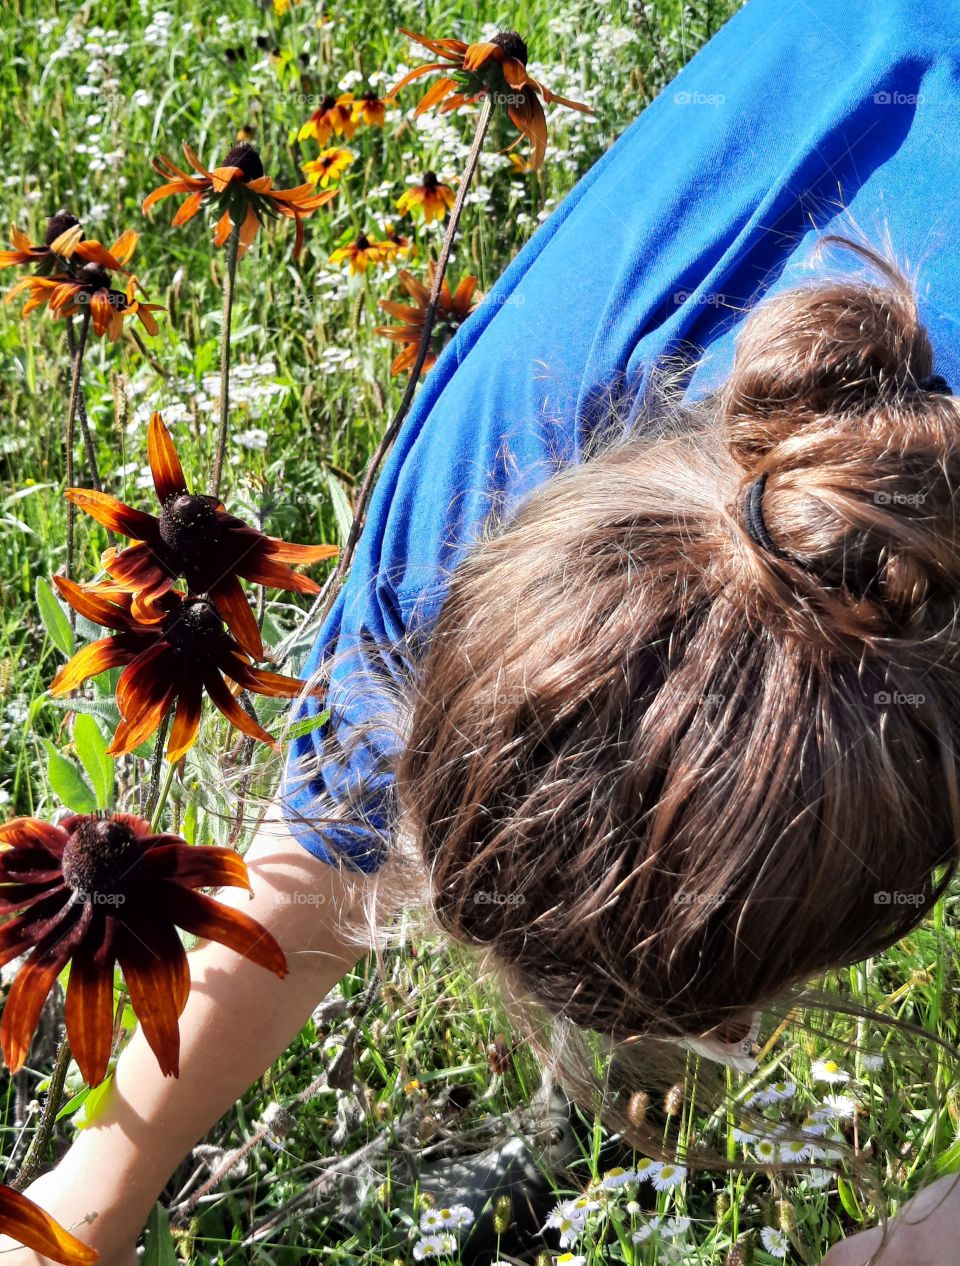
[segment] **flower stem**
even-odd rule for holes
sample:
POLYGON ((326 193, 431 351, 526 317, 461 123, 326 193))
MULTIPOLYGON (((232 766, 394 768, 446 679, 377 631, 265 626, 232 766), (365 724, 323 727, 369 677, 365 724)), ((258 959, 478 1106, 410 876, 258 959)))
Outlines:
MULTIPOLYGON (((77 415, 79 420, 91 484, 96 491, 103 491, 96 457, 96 453, 88 423, 83 392, 81 387, 78 395, 77 404, 77 415)), ((68 348, 72 365, 76 350, 76 344, 72 320, 66 322, 68 348)))
POLYGON ((221 379, 220 390, 220 416, 213 472, 210 483, 210 496, 219 497, 227 436, 229 412, 229 385, 232 315, 235 279, 238 260, 241 219, 238 215, 232 228, 227 247, 227 264, 223 290, 223 309, 220 370, 221 379))
MULTIPOLYGON (((411 407, 424 363, 428 354, 440 293, 468 191, 478 164, 482 147, 492 117, 492 100, 488 94, 483 100, 473 140, 442 243, 427 304, 424 311, 423 327, 416 357, 401 401, 365 471, 356 500, 353 520, 336 568, 320 619, 324 618, 333 604, 352 559, 364 524, 366 507, 372 492, 379 466, 395 439, 411 407)), ((315 618, 323 598, 322 593, 305 618, 304 626, 315 618)))
MULTIPOLYGON (((79 337, 73 353, 73 359, 65 441, 65 475, 67 488, 74 485, 74 426, 80 392, 81 367, 86 344, 90 321, 90 310, 87 306, 83 312, 79 337)), ((67 535, 66 578, 72 580, 74 559, 75 516, 76 508, 72 502, 67 501, 67 535)), ((75 615, 71 610, 71 622, 75 624, 75 615)))
POLYGON ((63 1089, 71 1059, 71 1050, 65 1034, 60 1043, 51 1075, 47 1096, 36 1131, 19 1170, 11 1186, 22 1191, 34 1178, 50 1142, 62 1100, 63 1089))
POLYGON ((146 798, 143 805, 141 816, 151 822, 158 805, 161 777, 161 771, 163 767, 163 751, 171 714, 167 713, 163 717, 156 735, 149 786, 146 798))

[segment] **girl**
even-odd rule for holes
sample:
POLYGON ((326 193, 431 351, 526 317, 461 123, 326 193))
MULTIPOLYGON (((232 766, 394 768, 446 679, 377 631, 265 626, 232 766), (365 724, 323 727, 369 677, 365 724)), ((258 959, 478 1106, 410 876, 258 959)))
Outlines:
MULTIPOLYGON (((293 1038, 319 1000, 364 952, 358 915, 376 881, 418 882, 436 920, 457 942, 482 949, 529 1011, 611 1039, 684 1040, 719 1054, 794 983, 883 949, 924 916, 954 865, 960 828, 958 650, 960 409, 948 386, 960 380, 960 268, 945 156, 960 150, 950 7, 892 0, 870 16, 847 0, 795 6, 752 0, 601 160, 526 247, 432 372, 381 476, 351 575, 322 630, 309 668, 329 682, 330 723, 294 744, 282 792, 247 855, 256 896, 248 910, 281 940, 292 970, 281 984, 214 944, 190 954, 195 985, 182 1020, 181 1078, 165 1082, 138 1034, 120 1058, 110 1110, 33 1192, 67 1226, 97 1215, 81 1232, 110 1263, 127 1261, 151 1204, 180 1157, 293 1038), (914 286, 881 254, 857 245, 810 273, 813 242, 857 221, 923 267, 914 286), (671 358, 667 386, 651 370, 671 358)), ((922 1261, 951 1262, 960 1200, 950 1195, 920 1227, 895 1233, 883 1262, 922 1261)), ((846 1266, 868 1259, 853 1240, 829 1258, 846 1266)))

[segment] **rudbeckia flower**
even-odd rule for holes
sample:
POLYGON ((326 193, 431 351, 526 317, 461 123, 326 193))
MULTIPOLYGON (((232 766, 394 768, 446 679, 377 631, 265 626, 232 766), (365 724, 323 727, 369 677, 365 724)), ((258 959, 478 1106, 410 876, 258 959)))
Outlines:
POLYGON ((384 226, 383 233, 385 243, 394 248, 394 253, 398 256, 402 256, 413 259, 417 253, 417 246, 415 241, 407 235, 399 233, 391 221, 384 226))
POLYGON ((56 250, 49 258, 65 261, 59 267, 68 269, 49 276, 31 274, 20 279, 6 295, 5 302, 10 302, 25 291, 29 297, 22 310, 24 316, 45 305, 53 316, 67 318, 88 307, 94 334, 115 341, 120 336, 124 316, 136 315, 150 335, 158 332, 152 312, 162 309, 162 305, 149 304, 136 298, 136 292, 143 289, 136 277, 130 275, 125 291, 114 288, 110 272, 130 273, 126 267, 139 236, 131 230, 124 232, 109 250, 96 240, 81 240, 82 230, 77 223, 54 239, 56 250), (75 265, 78 258, 84 261, 80 266, 75 265))
POLYGON ((228 152, 222 165, 209 171, 187 143, 183 144, 184 152, 196 175, 192 175, 180 169, 162 154, 152 160, 153 167, 167 181, 148 195, 141 206, 144 212, 168 196, 187 194, 171 222, 176 227, 186 224, 206 204, 214 204, 221 212, 214 234, 215 245, 222 246, 229 238, 235 224, 240 223, 238 256, 242 258, 254 240, 265 217, 294 219, 296 226, 294 258, 298 258, 304 239, 303 220, 336 196, 336 189, 317 193, 308 183, 286 190, 274 189, 271 177, 265 176, 260 153, 250 144, 242 141, 228 152))
POLYGON ((207 594, 243 650, 254 659, 265 658, 261 634, 239 579, 305 594, 317 594, 321 588, 313 579, 294 572, 289 564, 310 564, 333 558, 340 552, 335 545, 298 545, 268 536, 227 512, 216 497, 190 494, 174 444, 160 414, 152 414, 148 430, 148 457, 161 512, 159 517, 135 509, 105 493, 87 489, 68 488, 67 498, 110 530, 134 539, 135 544, 122 549, 109 548, 102 557, 102 564, 116 586, 132 594, 131 615, 147 622, 155 618, 154 603, 182 576, 192 594, 207 594))
POLYGON ((401 27, 403 33, 442 60, 422 65, 407 73, 386 96, 388 103, 407 84, 428 74, 440 72, 441 76, 428 90, 413 112, 418 116, 436 105, 445 113, 489 95, 495 105, 506 105, 508 117, 532 145, 531 169, 538 169, 544 161, 547 136, 545 116, 541 102, 555 102, 584 113, 595 113, 590 107, 553 93, 541 82, 527 74, 528 49, 519 33, 508 31, 499 32, 492 40, 468 45, 456 39, 433 40, 401 27))
POLYGON ((138 620, 131 612, 132 595, 114 586, 83 586, 58 575, 53 581, 64 600, 88 620, 115 631, 113 635, 87 644, 59 671, 48 689, 53 696, 65 695, 91 677, 116 666, 126 666, 117 683, 116 701, 122 717, 108 750, 113 756, 129 753, 151 736, 175 704, 176 712, 166 752, 168 762, 178 761, 194 743, 198 731, 204 692, 236 729, 276 749, 276 741, 241 705, 223 678, 228 678, 238 687, 267 697, 292 698, 305 687, 301 680, 254 667, 225 627, 213 602, 170 590, 155 600, 150 621, 138 620))
POLYGON ((390 241, 379 241, 362 234, 354 241, 333 251, 328 259, 334 264, 348 262, 351 274, 365 273, 368 268, 385 262, 395 254, 397 248, 390 241))
POLYGON ((286 957, 273 937, 257 921, 199 892, 202 888, 226 885, 250 888, 245 862, 231 849, 189 845, 174 834, 152 834, 149 822, 129 814, 73 815, 55 826, 33 818, 16 818, 0 826, 0 936, 0 965, 26 953, 27 957, 9 991, 0 1021, 0 1046, 11 1072, 23 1067, 43 1005, 60 972, 71 963, 64 1015, 70 1047, 85 1080, 93 1086, 104 1080, 110 1055, 114 1025, 113 992, 114 964, 119 962, 134 1010, 164 1075, 179 1075, 179 1020, 190 989, 189 968, 177 928, 221 943, 280 976, 287 975, 286 957))
POLYGON ((316 159, 306 162, 301 168, 307 176, 309 183, 315 186, 319 183, 325 189, 332 181, 336 181, 353 162, 356 156, 353 152, 344 148, 332 147, 323 150, 316 159))
MULTIPOLYGON (((411 305, 381 299, 379 306, 402 323, 397 326, 376 327, 376 332, 392 340, 406 345, 392 362, 391 371, 394 375, 411 370, 415 363, 423 330, 430 289, 404 269, 398 275, 402 285, 413 301, 411 305)), ((475 292, 478 283, 476 277, 464 276, 452 294, 445 277, 441 287, 431 337, 431 346, 420 373, 425 373, 435 362, 440 351, 453 333, 476 307, 475 292)), ((432 264, 428 273, 432 286, 433 268, 432 264)))
POLYGON ((352 108, 352 118, 355 123, 362 122, 368 125, 384 127, 385 121, 386 107, 384 101, 379 98, 374 91, 367 91, 354 100, 352 108))
POLYGON ((0 1234, 63 1266, 91 1266, 100 1259, 97 1251, 84 1245, 30 1199, 10 1186, 0 1183, 0 1234))
POLYGON ((352 93, 346 93, 336 97, 328 95, 323 98, 318 108, 300 128, 298 132, 298 140, 313 138, 323 147, 333 135, 351 138, 356 130, 357 123, 354 117, 354 98, 352 93))
POLYGON ((62 268, 76 256, 87 262, 97 263, 111 271, 127 271, 124 266, 131 256, 138 239, 137 232, 126 230, 109 251, 98 241, 85 239, 82 227, 77 217, 65 210, 60 210, 48 219, 43 244, 32 244, 27 236, 16 226, 11 227, 12 250, 0 252, 0 268, 14 266, 33 266, 36 274, 45 275, 62 268))
POLYGON ((448 209, 453 207, 455 200, 454 190, 449 186, 441 182, 433 171, 426 171, 423 176, 421 183, 406 190, 395 205, 400 212, 414 214, 421 211, 425 223, 444 218, 448 209))

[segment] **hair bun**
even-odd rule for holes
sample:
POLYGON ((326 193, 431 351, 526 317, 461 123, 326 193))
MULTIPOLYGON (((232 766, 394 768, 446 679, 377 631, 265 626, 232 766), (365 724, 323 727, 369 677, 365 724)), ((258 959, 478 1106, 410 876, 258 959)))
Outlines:
POLYGON ((932 348, 920 320, 913 290, 906 277, 874 251, 842 238, 827 236, 821 241, 838 244, 858 254, 868 265, 873 276, 866 280, 847 279, 798 287, 761 303, 747 320, 738 341, 732 372, 719 398, 733 456, 750 473, 760 466, 773 448, 797 435, 798 426, 808 426, 821 419, 862 413, 884 397, 894 398, 906 384, 932 371, 932 348))

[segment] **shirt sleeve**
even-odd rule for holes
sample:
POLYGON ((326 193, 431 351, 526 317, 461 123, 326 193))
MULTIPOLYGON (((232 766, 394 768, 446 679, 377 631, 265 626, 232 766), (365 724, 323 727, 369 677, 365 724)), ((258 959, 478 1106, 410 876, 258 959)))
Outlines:
POLYGON ((918 285, 940 372, 956 382, 960 368, 960 241, 952 224, 952 184, 960 181, 960 53, 954 37, 952 5, 899 0, 875 8, 866 23, 859 0, 821 0, 816 6, 752 0, 731 19, 588 172, 513 261, 431 370, 381 472, 348 580, 319 633, 308 672, 334 652, 348 651, 357 668, 332 682, 329 696, 303 705, 301 718, 332 708, 328 723, 293 742, 283 790, 290 827, 307 849, 329 859, 334 843, 366 870, 380 866, 391 811, 389 763, 397 742, 391 725, 367 722, 388 713, 391 689, 404 675, 394 646, 414 624, 426 627, 442 601, 449 576, 494 504, 510 509, 559 466, 578 460, 590 435, 621 408, 625 394, 641 390, 650 367, 665 358, 690 367, 689 392, 704 393, 723 381, 744 314, 763 295, 804 280, 815 240, 825 231, 850 235, 858 223, 877 245, 889 238, 900 259, 919 260, 918 285), (317 808, 335 803, 374 828, 317 825, 317 808), (343 726, 339 759, 321 762, 325 741, 343 726))

